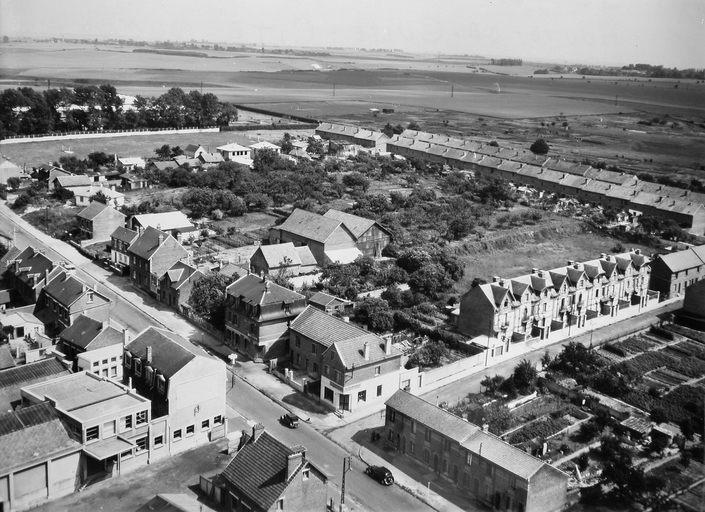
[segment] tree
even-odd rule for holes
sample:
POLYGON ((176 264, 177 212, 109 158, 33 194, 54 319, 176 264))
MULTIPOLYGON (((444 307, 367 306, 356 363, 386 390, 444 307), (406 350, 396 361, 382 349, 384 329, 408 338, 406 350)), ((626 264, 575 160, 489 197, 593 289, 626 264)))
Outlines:
POLYGON ((489 432, 496 435, 500 435, 511 428, 513 418, 508 408, 503 405, 491 405, 484 409, 484 418, 483 422, 488 425, 489 432))
POLYGON ((16 189, 15 190, 19 188, 21 184, 21 182, 20 178, 16 176, 13 176, 7 179, 7 186, 12 189, 16 189))
POLYGON ((410 357, 405 366, 408 369, 416 367, 438 367, 444 359, 448 357, 450 352, 448 348, 441 342, 436 342, 430 341, 426 343, 410 357))
POLYGON ((234 281, 234 277, 212 272, 210 272, 193 284, 192 290, 188 300, 188 304, 196 315, 204 319, 219 330, 223 330, 225 326, 226 287, 234 281))
POLYGON ((307 149, 307 153, 322 156, 324 153, 324 145, 321 139, 318 139, 313 137, 309 137, 307 149))
POLYGON ((542 369, 545 370, 549 367, 552 361, 552 359, 548 351, 547 349, 541 359, 541 361, 542 369))
POLYGON ((408 130, 419 131, 420 131, 420 127, 419 124, 413 121, 412 121, 408 124, 407 128, 408 130))
POLYGON ((541 155, 546 155, 549 151, 549 145, 544 139, 540 138, 535 141, 530 147, 530 152, 531 150, 534 154, 541 155))
POLYGON ((382 331, 387 331, 392 329, 394 325, 394 317, 386 300, 379 298, 368 297, 363 299, 357 303, 354 312, 356 320, 367 325, 371 330, 382 331))
MULTIPOLYGON (((74 192, 68 189, 62 188, 55 188, 52 193, 52 197, 60 201, 65 202, 71 200, 74 196, 74 192)), ((18 197, 18 201, 19 200, 22 196, 18 197)))
POLYGON ((285 132, 281 140, 277 143, 281 148, 283 154, 288 155, 293 148, 291 140, 291 135, 287 132, 285 132))
POLYGON ((110 198, 101 190, 98 191, 89 198, 90 203, 91 202, 95 201, 103 204, 108 205, 110 201, 110 198))
POLYGON ((87 158, 87 162, 89 167, 93 168, 106 165, 110 163, 111 159, 109 155, 102 151, 95 151, 97 152, 92 152, 88 154, 87 158))
POLYGON ((292 288, 292 284, 291 279, 293 277, 293 273, 289 268, 293 263, 292 259, 287 256, 285 256, 279 264, 279 268, 277 271, 270 275, 272 282, 280 286, 287 288, 292 288))
POLYGON ((164 144, 159 148, 155 149, 154 153, 158 156, 157 157, 163 160, 167 160, 171 158, 171 148, 169 144, 164 144))
POLYGON ((370 185, 370 180, 359 172, 354 172, 344 176, 342 181, 344 185, 350 188, 355 189, 359 189, 366 193, 370 185))
POLYGON ((488 375, 479 383, 484 388, 484 392, 491 395, 497 392, 504 382, 504 377, 496 374, 493 378, 488 375))
POLYGON ((519 392, 525 395, 534 391, 535 383, 538 373, 535 365, 525 358, 514 368, 513 378, 519 392))

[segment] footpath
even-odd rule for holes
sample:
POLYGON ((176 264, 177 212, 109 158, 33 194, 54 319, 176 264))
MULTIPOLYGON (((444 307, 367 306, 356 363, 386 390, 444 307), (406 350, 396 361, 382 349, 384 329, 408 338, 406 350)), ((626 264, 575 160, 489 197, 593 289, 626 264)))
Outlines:
MULTIPOLYGON (((317 399, 293 392, 293 388, 272 374, 263 370, 263 364, 249 361, 239 361, 228 368, 232 373, 290 411, 367 464, 392 466, 396 483, 435 510, 452 512, 486 510, 483 506, 471 500, 455 486, 445 481, 437 474, 391 449, 383 441, 384 403, 360 411, 348 412, 339 417, 317 399), (373 431, 381 435, 373 440, 373 431)), ((109 272, 93 263, 68 244, 60 243, 38 230, 10 211, 6 204, 0 204, 0 216, 4 216, 63 258, 73 263, 89 276, 148 315, 158 326, 166 327, 227 362, 233 351, 226 345, 173 311, 157 307, 161 303, 138 291, 128 283, 117 286, 107 280, 109 272)), ((545 350, 548 346, 576 340, 587 345, 590 341, 596 345, 628 335, 656 323, 672 310, 680 307, 680 298, 659 304, 658 308, 649 308, 648 314, 636 316, 611 325, 584 329, 573 337, 550 340, 510 354, 497 363, 516 363, 529 352, 534 353, 545 350)), ((469 376, 452 383, 441 383, 446 387, 452 387, 455 392, 463 387, 463 381, 478 377, 492 367, 479 366, 469 376)))

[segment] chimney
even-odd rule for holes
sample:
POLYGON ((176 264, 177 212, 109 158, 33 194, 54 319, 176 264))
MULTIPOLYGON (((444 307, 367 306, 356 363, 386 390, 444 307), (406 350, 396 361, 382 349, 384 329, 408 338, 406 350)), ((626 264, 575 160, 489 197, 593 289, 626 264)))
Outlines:
POLYGON ((537 274, 538 272, 538 268, 532 268, 532 274, 537 274))
POLYGON ((151 346, 147 346, 146 349, 146 363, 151 365, 153 360, 153 351, 151 346))
POLYGON ((489 432, 489 424, 487 423, 483 423, 482 426, 482 431, 486 433, 489 432))
POLYGON ((367 340, 364 344, 363 349, 363 354, 364 358, 366 361, 369 360, 369 355, 370 357, 369 350, 369 343, 367 340))
POLYGON ((642 254, 641 253, 641 250, 639 249, 637 249, 633 252, 638 255, 642 254))
POLYGON ((161 245, 164 241, 164 236, 162 232, 160 232, 158 236, 158 244, 161 245))
POLYGON ((538 270, 538 274, 537 272, 539 278, 543 278, 544 276, 544 274, 542 270, 538 270))
POLYGON ((574 269, 578 269, 580 268, 580 264, 578 263, 574 263, 573 266, 574 269))
POLYGON ((386 355, 390 355, 391 353, 391 348, 392 342, 391 337, 389 337, 385 339, 384 349, 386 355))
POLYGON ((252 443, 256 443, 259 438, 264 431, 264 425, 261 423, 256 423, 252 428, 252 437, 251 441, 252 443))
POLYGON ((601 259, 605 259, 606 257, 606 253, 601 253, 600 256, 601 259))
POLYGON ((14 272, 15 274, 19 274, 20 265, 20 261, 19 260, 15 260, 14 265, 14 272))
POLYGON ((500 281, 500 277, 498 276, 493 276, 492 278, 492 282, 495 283, 496 283, 500 281))
POLYGON ((264 272, 265 271, 261 270, 260 269, 259 276, 263 283, 265 280, 264 272))
POLYGON ((124 328, 123 331, 123 347, 124 347, 130 343, 130 335, 128 329, 124 328))
POLYGON ((102 320, 101 331, 105 330, 108 326, 109 325, 109 321, 108 320, 104 320, 103 322, 102 320))
POLYGON ((575 262, 573 261, 575 260, 568 260, 568 266, 573 266, 575 262))
POLYGON ((349 323, 350 321, 350 317, 348 316, 343 316, 342 319, 344 322, 349 323))
POLYGON ((305 450, 302 446, 292 447, 295 452, 287 457, 287 480, 291 478, 305 460, 305 450))

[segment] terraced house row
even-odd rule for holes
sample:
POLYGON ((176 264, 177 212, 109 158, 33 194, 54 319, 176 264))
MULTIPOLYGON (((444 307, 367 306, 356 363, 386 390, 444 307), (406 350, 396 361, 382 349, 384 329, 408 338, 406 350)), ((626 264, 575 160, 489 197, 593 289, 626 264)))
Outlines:
POLYGON ((424 160, 450 166, 455 168, 499 177, 519 184, 531 186, 541 190, 575 198, 592 205, 625 210, 672 220, 692 233, 701 235, 705 230, 705 195, 678 188, 640 180, 634 175, 594 168, 590 166, 534 154, 530 151, 499 147, 479 142, 450 137, 443 135, 406 129, 402 134, 389 138, 384 134, 350 126, 322 123, 315 132, 322 137, 331 140, 340 140, 366 147, 375 147, 392 154, 424 160))
POLYGON ((510 351, 513 345, 548 339, 552 333, 563 332, 569 333, 571 328, 583 328, 588 320, 605 318, 604 323, 621 320, 627 312, 632 313, 635 309, 640 310, 653 302, 658 302, 659 292, 649 290, 651 272, 650 259, 637 250, 615 255, 601 254, 599 258, 581 263, 569 260, 568 265, 547 271, 535 269, 529 274, 510 279, 493 278, 493 282, 476 286, 461 297, 458 328, 462 333, 472 337, 495 340, 497 355, 510 351))

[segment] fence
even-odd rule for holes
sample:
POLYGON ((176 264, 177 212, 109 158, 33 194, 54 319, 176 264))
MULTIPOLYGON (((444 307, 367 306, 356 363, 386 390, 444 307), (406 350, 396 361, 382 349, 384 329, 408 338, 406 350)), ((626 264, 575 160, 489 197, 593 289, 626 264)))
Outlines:
POLYGON ((56 132, 32 135, 24 135, 10 136, 0 141, 0 144, 8 144, 47 141, 66 139, 96 138, 122 136, 158 134, 165 132, 169 132, 178 134, 201 133, 216 133, 220 131, 219 127, 206 127, 204 128, 148 128, 140 129, 118 130, 83 131, 61 132, 56 132))
POLYGON ((270 116, 284 118, 292 119, 304 123, 315 123, 316 128, 320 122, 316 119, 302 116, 287 114, 270 110, 254 107, 248 105, 244 105, 234 104, 235 107, 240 110, 248 111, 270 116))
POLYGON ((310 123, 287 124, 281 123, 277 123, 275 124, 253 124, 230 126, 225 126, 221 127, 221 132, 238 131, 268 130, 295 130, 314 129, 318 127, 318 124, 310 123))

